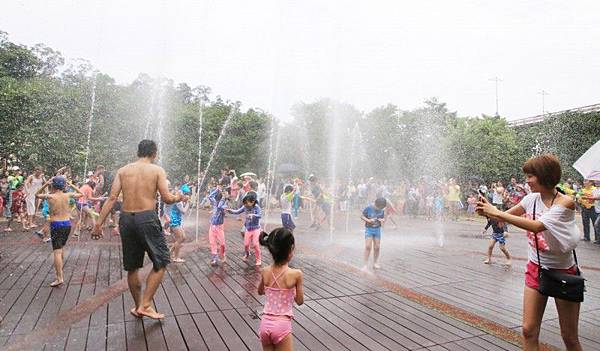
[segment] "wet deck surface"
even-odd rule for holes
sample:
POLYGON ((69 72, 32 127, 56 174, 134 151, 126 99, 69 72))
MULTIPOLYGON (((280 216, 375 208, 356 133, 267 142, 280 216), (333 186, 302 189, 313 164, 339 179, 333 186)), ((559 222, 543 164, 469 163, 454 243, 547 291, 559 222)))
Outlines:
MULTIPOLYGON (((488 240, 475 237, 482 227, 480 222, 466 222, 437 224, 423 220, 401 219, 401 230, 385 230, 382 242, 382 269, 374 273, 362 273, 362 226, 353 217, 349 233, 333 232, 333 244, 328 230, 308 231, 306 220, 300 220, 296 234, 297 250, 292 265, 303 270, 305 277, 305 304, 296 309, 293 330, 296 350, 519 350, 522 299, 526 246, 524 235, 515 232, 509 239, 509 249, 516 258, 509 269, 502 266, 500 256, 492 266, 482 264, 488 240)), ((189 244, 185 250, 186 264, 171 264, 155 299, 155 307, 167 316, 162 322, 136 319, 127 312, 133 305, 122 270, 120 240, 116 237, 95 241, 71 239, 67 245, 64 286, 52 289, 48 285, 54 278, 50 246, 24 233, 0 234, 2 258, 0 264, 0 349, 9 350, 259 350, 257 311, 262 309, 263 298, 257 295, 258 269, 241 261, 242 242, 239 232, 240 222, 228 218, 226 229, 228 262, 222 267, 212 269, 205 234, 197 244, 189 244)), ((597 331, 600 326, 600 247, 583 242, 578 252, 586 276, 588 289, 580 320, 580 337, 585 350, 600 350, 600 340, 597 331)), ((550 300, 544 319, 542 341, 563 350, 555 307, 550 300)), ((263 250, 264 263, 270 262, 268 251, 263 250)), ((206 233, 206 220, 202 220, 201 233, 206 233)), ((194 230, 190 227, 187 232, 190 238, 194 230)))

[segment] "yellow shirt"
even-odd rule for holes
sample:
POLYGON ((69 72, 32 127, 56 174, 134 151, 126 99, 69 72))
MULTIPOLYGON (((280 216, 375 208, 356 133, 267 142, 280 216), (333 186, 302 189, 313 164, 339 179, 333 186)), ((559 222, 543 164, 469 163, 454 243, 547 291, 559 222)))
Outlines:
POLYGON ((588 188, 582 188, 581 190, 581 194, 579 198, 579 202, 584 208, 588 209, 593 207, 594 205, 594 201, 583 199, 582 196, 593 196, 593 194, 592 194, 596 187, 592 186, 588 188))
POLYGON ((460 186, 456 185, 452 186, 449 186, 448 190, 447 199, 449 201, 460 201, 460 186))

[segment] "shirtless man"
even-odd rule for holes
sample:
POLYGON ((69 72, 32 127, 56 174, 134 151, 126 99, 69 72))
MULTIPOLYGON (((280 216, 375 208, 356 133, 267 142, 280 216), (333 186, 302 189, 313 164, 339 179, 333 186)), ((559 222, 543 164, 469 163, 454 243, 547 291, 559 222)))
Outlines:
POLYGON ((154 319, 164 319, 164 314, 156 313, 151 304, 155 293, 162 280, 166 267, 170 262, 170 253, 163 235, 161 225, 156 212, 156 197, 157 191, 165 203, 172 204, 183 200, 186 197, 180 194, 174 195, 169 192, 165 170, 153 163, 157 156, 157 146, 155 142, 150 140, 142 140, 138 146, 138 160, 125 166, 117 171, 111 189, 110 194, 101 211, 100 217, 93 229, 92 234, 92 239, 99 239, 102 235, 102 226, 122 191, 123 201, 119 224, 123 253, 123 265, 128 274, 128 285, 136 306, 130 310, 130 314, 140 318, 144 316, 154 319), (153 269, 147 277, 146 288, 142 293, 142 286, 137 272, 143 265, 145 252, 153 263, 153 269))
POLYGON ((49 206, 49 214, 51 238, 53 251, 55 272, 56 272, 56 280, 49 285, 53 288, 63 284, 64 280, 63 271, 63 267, 64 253, 63 248, 67 241, 71 228, 70 214, 71 210, 69 202, 71 198, 79 198, 83 196, 80 190, 75 186, 69 182, 62 176, 57 176, 48 181, 37 191, 35 195, 37 199, 47 199, 49 206), (76 191, 64 193, 65 185, 67 185, 76 191), (49 195, 45 193, 45 189, 51 184, 49 195))

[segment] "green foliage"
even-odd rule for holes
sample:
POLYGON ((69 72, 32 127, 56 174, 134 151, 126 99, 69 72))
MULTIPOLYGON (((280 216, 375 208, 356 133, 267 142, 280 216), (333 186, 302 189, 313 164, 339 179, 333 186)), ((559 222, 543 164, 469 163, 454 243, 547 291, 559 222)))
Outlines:
POLYGON ((571 165, 586 151, 600 139, 600 112, 581 113, 569 112, 555 116, 552 116, 537 124, 521 126, 515 129, 522 147, 521 151, 523 159, 540 153, 554 153, 559 157, 563 166, 563 172, 565 177, 571 177, 577 179, 582 176, 571 165))
POLYGON ((265 141, 270 125, 270 116, 258 110, 239 111, 239 103, 224 101, 219 97, 211 101, 209 88, 201 86, 192 88, 185 84, 174 85, 172 81, 165 79, 155 79, 143 74, 127 86, 119 85, 109 76, 98 72, 86 61, 79 61, 64 68, 61 74, 56 74, 65 61, 59 53, 42 45, 28 47, 10 42, 5 33, 0 32, 0 128, 2 135, 0 153, 3 157, 13 154, 26 169, 40 164, 51 171, 65 165, 70 165, 77 174, 83 174, 92 96, 95 87, 94 116, 92 122, 88 170, 100 163, 113 170, 134 159, 137 144, 144 136, 161 141, 159 162, 177 179, 186 174, 195 175, 197 168, 200 101, 203 101, 202 168, 206 167, 209 156, 227 117, 232 109, 236 110, 209 173, 216 174, 220 167, 229 166, 243 167, 260 173, 266 171, 265 152, 265 141))
POLYGON ((204 170, 228 115, 232 116, 208 175, 216 175, 222 167, 235 167, 239 172, 252 171, 262 176, 266 175, 271 127, 279 133, 278 143, 274 140, 278 163, 295 163, 307 174, 314 173, 323 178, 331 177, 334 168, 338 179, 376 176, 388 179, 431 177, 483 178, 487 181, 521 175, 520 166, 531 155, 547 152, 556 153, 563 162, 565 175, 580 178, 570 165, 600 138, 600 113, 569 113, 549 118, 541 123, 513 128, 501 117, 459 118, 435 98, 426 101, 422 107, 405 112, 390 103, 364 114, 351 105, 323 99, 310 103, 300 103, 292 108, 293 121, 271 126, 272 117, 259 109, 239 110, 240 103, 211 97, 209 87, 191 87, 184 83, 176 85, 169 79, 156 79, 142 73, 128 85, 118 85, 110 76, 96 71, 88 61, 77 61, 66 66, 60 53, 40 44, 30 47, 9 42, 6 33, 0 31, 0 157, 12 155, 27 169, 39 164, 51 170, 70 164, 77 174, 83 173, 93 90, 95 97, 88 170, 100 163, 113 170, 134 159, 137 144, 144 136, 161 141, 159 161, 174 179, 196 174, 200 115, 202 106, 202 142, 201 165, 204 170))
POLYGON ((503 118, 485 116, 481 118, 462 118, 457 120, 456 127, 451 129, 448 141, 448 149, 449 163, 452 167, 451 174, 459 175, 464 180, 468 180, 468 177, 478 177, 490 182, 501 179, 507 179, 514 175, 522 174, 518 169, 524 160, 518 154, 519 146, 515 132, 503 118))

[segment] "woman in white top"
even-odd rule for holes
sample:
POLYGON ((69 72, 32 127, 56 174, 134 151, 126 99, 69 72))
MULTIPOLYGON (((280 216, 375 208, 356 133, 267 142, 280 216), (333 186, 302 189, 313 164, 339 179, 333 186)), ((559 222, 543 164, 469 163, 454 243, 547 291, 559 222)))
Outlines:
POLYGON ((36 198, 36 194, 38 190, 42 187, 45 181, 42 168, 40 166, 36 166, 33 173, 26 179, 25 184, 26 199, 27 215, 27 220, 29 224, 29 228, 36 228, 37 226, 34 222, 34 217, 38 207, 39 207, 39 202, 36 198))
MULTIPOLYGON (((524 350, 539 350, 539 335, 543 316, 548 298, 538 292, 538 275, 539 265, 549 269, 558 270, 572 274, 577 274, 573 253, 579 239, 580 233, 575 221, 575 205, 571 197, 559 193, 555 188, 561 177, 561 167, 558 159, 552 155, 543 155, 529 159, 522 167, 532 192, 523 198, 521 202, 506 212, 500 211, 486 200, 480 197, 477 207, 478 212, 482 215, 510 223, 527 231, 529 242, 523 308, 523 324, 524 350), (536 238, 540 252, 540 262, 538 262, 536 251, 536 238), (532 219, 535 206, 535 220, 532 219)), ((561 334, 567 350, 582 350, 578 337, 578 326, 580 303, 559 299, 554 299, 558 313, 561 334)))

